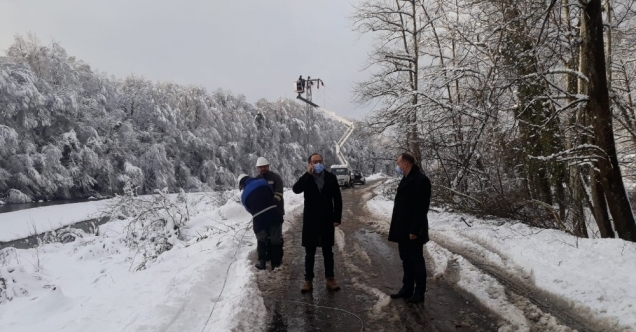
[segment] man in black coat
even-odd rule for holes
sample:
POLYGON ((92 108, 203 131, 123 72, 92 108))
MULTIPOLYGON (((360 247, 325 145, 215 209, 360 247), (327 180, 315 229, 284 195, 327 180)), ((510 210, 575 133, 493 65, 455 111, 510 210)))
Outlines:
POLYGON ((335 227, 340 226, 342 213, 342 200, 340 190, 336 176, 325 170, 321 154, 314 153, 308 159, 308 166, 307 171, 293 186, 293 192, 297 194, 304 193, 303 227, 302 232, 302 245, 305 249, 305 282, 300 291, 305 293, 313 290, 314 267, 315 257, 317 247, 322 247, 325 269, 326 285, 327 289, 335 291, 340 289, 334 278, 334 263, 332 247, 335 243, 334 239, 335 227))
POLYGON ((396 171, 404 175, 399 184, 395 198, 388 240, 398 243, 399 255, 402 262, 404 272, 401 289, 395 294, 391 294, 391 299, 404 298, 410 303, 420 303, 424 301, 424 295, 426 288, 426 271, 423 253, 423 245, 429 241, 427 215, 429 208, 431 196, 431 184, 427 176, 423 174, 415 163, 415 157, 408 153, 402 153, 397 158, 396 165, 396 171))

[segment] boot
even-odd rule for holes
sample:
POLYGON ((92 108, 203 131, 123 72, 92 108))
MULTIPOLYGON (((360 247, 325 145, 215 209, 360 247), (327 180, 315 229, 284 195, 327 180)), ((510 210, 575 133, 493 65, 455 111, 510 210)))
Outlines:
POLYGON ((264 260, 259 260, 259 262, 254 266, 259 270, 265 270, 266 268, 266 261, 264 260))
POLYGON ((271 252, 271 264, 272 270, 273 270, 281 265, 281 257, 282 247, 279 245, 273 245, 272 244, 270 254, 271 252))
POLYGON ((403 298, 407 299, 411 297, 413 293, 413 291, 409 291, 403 288, 401 288, 397 293, 389 295, 393 299, 395 299, 403 298))
POLYGON ((424 303, 424 295, 422 294, 417 294, 417 293, 415 294, 406 300, 407 303, 414 304, 424 303))
POLYGON ((301 289, 301 293, 307 293, 313 291, 313 282, 310 280, 306 280, 304 284, 301 289))
POLYGON ((340 290, 340 286, 336 283, 334 278, 332 277, 326 279, 326 288, 330 291, 335 291, 340 290))

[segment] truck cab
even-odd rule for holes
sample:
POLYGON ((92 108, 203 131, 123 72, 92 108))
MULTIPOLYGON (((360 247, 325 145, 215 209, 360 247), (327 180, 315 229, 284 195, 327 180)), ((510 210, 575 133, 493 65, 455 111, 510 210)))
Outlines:
POLYGON ((345 165, 332 165, 330 169, 331 173, 333 173, 337 178, 339 186, 347 188, 353 187, 353 183, 352 172, 349 166, 345 165))

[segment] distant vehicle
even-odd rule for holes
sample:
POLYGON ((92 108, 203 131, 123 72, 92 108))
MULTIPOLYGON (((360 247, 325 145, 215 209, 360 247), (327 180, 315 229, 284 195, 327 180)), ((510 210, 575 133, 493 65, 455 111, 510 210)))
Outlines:
POLYGON ((347 188, 353 187, 353 174, 350 169, 347 165, 332 165, 330 169, 333 174, 336 175, 339 185, 339 186, 347 188))
POLYGON ((354 170, 353 173, 353 183, 358 183, 364 185, 366 184, 366 179, 364 175, 361 171, 357 170, 354 170))

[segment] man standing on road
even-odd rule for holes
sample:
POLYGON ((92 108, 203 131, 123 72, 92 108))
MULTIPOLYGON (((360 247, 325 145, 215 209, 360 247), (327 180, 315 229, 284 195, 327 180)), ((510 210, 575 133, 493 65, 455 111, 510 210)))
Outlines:
POLYGON ((402 153, 396 159, 396 171, 403 176, 399 184, 395 198, 388 240, 392 242, 397 242, 404 273, 402 281, 402 288, 395 294, 390 295, 392 299, 405 298, 408 303, 424 303, 424 294, 426 290, 426 271, 423 253, 423 245, 429 241, 427 215, 429 208, 431 196, 431 184, 427 176, 421 172, 419 167, 415 163, 415 157, 409 153, 402 153))
POLYGON ((307 172, 293 185, 293 192, 297 194, 304 193, 304 203, 302 237, 302 245, 305 249, 305 281, 301 289, 302 293, 312 292, 313 288, 314 269, 315 257, 317 247, 322 247, 326 281, 326 289, 333 291, 341 289, 334 280, 334 266, 333 251, 335 227, 341 225, 342 209, 342 200, 340 190, 336 176, 325 170, 322 155, 315 153, 308 158, 307 172))
MULTIPOLYGON (((273 192, 277 207, 283 217, 285 214, 284 208, 283 187, 284 189, 282 178, 277 174, 269 170, 269 163, 267 159, 263 157, 259 157, 256 162, 257 174, 256 179, 262 179, 266 180, 273 192)), ((258 246, 263 246, 265 243, 257 242, 257 251, 261 250, 265 250, 266 254, 266 260, 271 260, 271 243, 266 243, 266 247, 267 248, 258 248, 258 246)), ((281 257, 278 257, 277 260, 280 264, 282 261, 282 257, 283 253, 282 246, 284 242, 281 236, 281 249, 279 253, 281 257)), ((274 265, 272 260, 272 268, 278 267, 274 265)))
POLYGON ((239 184, 239 189, 244 191, 241 196, 241 201, 246 210, 252 215, 253 229, 258 242, 257 249, 259 263, 254 266, 260 270, 266 269, 266 260, 265 243, 270 242, 270 253, 273 271, 280 263, 280 252, 282 249, 282 227, 283 217, 278 209, 272 190, 265 180, 259 179, 251 178, 245 174, 240 174, 237 180, 239 184))

